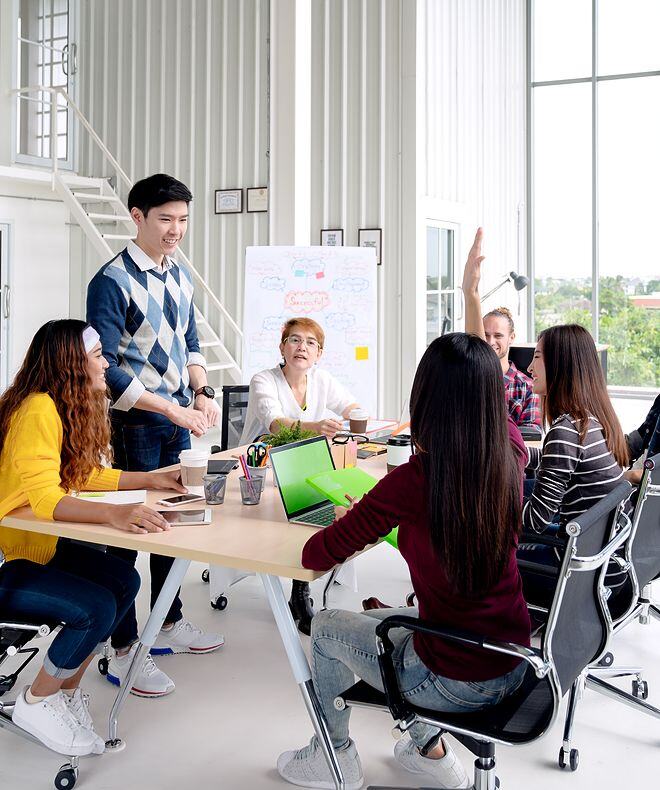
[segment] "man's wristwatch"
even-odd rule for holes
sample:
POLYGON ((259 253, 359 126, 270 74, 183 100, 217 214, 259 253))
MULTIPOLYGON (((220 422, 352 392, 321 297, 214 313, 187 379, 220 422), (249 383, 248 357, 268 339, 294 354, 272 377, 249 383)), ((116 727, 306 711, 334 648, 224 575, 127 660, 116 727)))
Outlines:
POLYGON ((203 395, 210 399, 215 399, 215 391, 211 386, 205 385, 194 391, 195 396, 203 395))

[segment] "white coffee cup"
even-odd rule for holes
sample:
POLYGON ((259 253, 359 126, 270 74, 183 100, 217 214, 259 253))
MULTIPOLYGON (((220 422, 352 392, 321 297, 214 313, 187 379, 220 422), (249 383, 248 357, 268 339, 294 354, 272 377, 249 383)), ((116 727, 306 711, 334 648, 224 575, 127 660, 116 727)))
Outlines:
POLYGON ((353 433, 363 434, 367 428, 368 417, 369 417, 368 413, 365 409, 359 408, 354 408, 349 413, 349 417, 350 431, 353 433))
POLYGON ((389 436, 387 443, 387 468, 388 472, 392 471, 395 467, 407 462, 412 454, 412 448, 409 434, 402 434, 394 436, 389 436))
POLYGON ((190 493, 199 494, 203 494, 203 478, 207 471, 209 452, 205 450, 193 449, 190 449, 181 451, 179 457, 181 472, 181 480, 183 485, 187 488, 190 493))

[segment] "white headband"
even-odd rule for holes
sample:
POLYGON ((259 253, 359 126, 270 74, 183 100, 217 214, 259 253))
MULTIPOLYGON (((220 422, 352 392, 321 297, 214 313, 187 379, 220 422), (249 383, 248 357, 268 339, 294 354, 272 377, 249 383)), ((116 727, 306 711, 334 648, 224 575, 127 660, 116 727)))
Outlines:
POLYGON ((90 353, 92 350, 100 340, 100 336, 96 330, 91 326, 87 326, 83 331, 82 336, 84 347, 86 353, 90 353))

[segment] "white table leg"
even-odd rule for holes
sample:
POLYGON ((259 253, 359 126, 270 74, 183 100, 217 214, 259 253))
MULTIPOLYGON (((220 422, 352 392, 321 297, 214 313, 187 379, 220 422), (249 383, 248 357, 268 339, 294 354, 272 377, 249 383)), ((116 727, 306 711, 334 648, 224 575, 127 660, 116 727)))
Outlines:
POLYGON ((181 585, 190 564, 190 560, 175 558, 154 606, 143 629, 138 646, 125 681, 120 687, 109 717, 109 738, 106 744, 106 750, 118 750, 123 748, 122 740, 117 737, 118 719, 121 708, 147 653, 154 644, 177 591, 181 585))
POLYGON ((323 752, 337 790, 344 790, 345 786, 344 780, 335 751, 330 738, 326 722, 311 679, 311 673, 308 660, 302 646, 297 629, 284 594, 279 577, 263 574, 259 574, 264 587, 295 679, 300 689, 318 740, 323 752))

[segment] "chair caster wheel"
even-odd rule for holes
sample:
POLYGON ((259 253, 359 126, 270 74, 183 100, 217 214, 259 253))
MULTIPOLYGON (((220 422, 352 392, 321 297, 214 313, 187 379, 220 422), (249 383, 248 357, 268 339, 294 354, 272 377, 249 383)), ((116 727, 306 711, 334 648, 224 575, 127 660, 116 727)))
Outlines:
POLYGON ((106 676, 108 673, 109 661, 107 657, 104 656, 99 659, 97 664, 100 674, 106 676))
POLYGON ((415 605, 415 600, 416 596, 415 592, 410 592, 406 597, 406 606, 409 607, 414 607, 415 605))
POLYGON ((54 783, 56 790, 70 790, 75 786, 78 776, 78 769, 70 766, 63 766, 55 777, 54 783))
POLYGON ((635 679, 632 683, 632 694, 637 698, 645 701, 648 697, 648 685, 647 681, 641 680, 641 681, 635 679))
POLYGON ((202 571, 201 578, 202 582, 207 583, 209 583, 210 579, 210 576, 209 569, 206 569, 202 571))
MULTIPOLYGON (((569 764, 571 771, 576 771, 579 764, 579 751, 573 747, 569 753, 569 764)), ((566 753, 563 747, 560 750, 558 760, 558 764, 561 769, 563 769, 567 766, 566 759, 566 753)))
POLYGON ((211 601, 211 608, 222 611, 228 606, 228 599, 224 595, 220 595, 215 601, 211 601))
POLYGON ((607 652, 598 662, 598 666, 609 667, 613 665, 614 661, 614 657, 611 652, 607 652))

